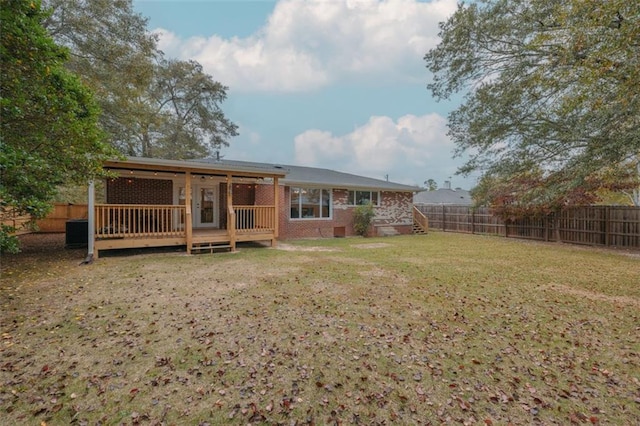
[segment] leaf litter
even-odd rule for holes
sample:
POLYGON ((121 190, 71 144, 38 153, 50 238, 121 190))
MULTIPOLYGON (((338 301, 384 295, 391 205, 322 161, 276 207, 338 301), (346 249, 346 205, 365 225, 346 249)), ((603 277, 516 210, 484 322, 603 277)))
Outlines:
POLYGON ((640 323, 637 306, 618 299, 628 285, 627 298, 636 300, 634 271, 638 260, 555 246, 520 245, 495 239, 432 234, 427 237, 396 237, 370 243, 387 245, 381 250, 351 250, 353 240, 329 241, 324 251, 242 249, 237 255, 185 256, 176 253, 125 257, 104 257, 89 267, 70 266, 69 258, 40 253, 45 268, 36 267, 30 255, 3 266, 1 285, 0 405, 2 424, 338 424, 640 424, 640 323), (579 291, 594 291, 594 286, 610 298, 581 297, 579 291), (617 275, 615 289, 602 277, 617 275), (577 266, 586 260, 596 267, 586 270, 577 266), (544 271, 526 265, 545 264, 544 271))

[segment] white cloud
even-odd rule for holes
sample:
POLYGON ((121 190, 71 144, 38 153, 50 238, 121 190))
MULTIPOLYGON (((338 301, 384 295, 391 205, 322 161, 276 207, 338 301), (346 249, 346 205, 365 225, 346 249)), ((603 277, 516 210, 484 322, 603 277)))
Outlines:
POLYGON ((424 79, 424 65, 422 58, 429 48, 437 44, 438 22, 443 20, 455 10, 457 0, 434 0, 427 3, 414 0, 365 0, 361 1, 281 0, 276 5, 264 27, 249 37, 226 39, 216 36, 182 39, 168 30, 160 29, 154 30, 159 37, 159 46, 168 56, 183 59, 194 59, 201 63, 209 74, 235 91, 294 91, 315 90, 339 80, 359 80, 384 76, 387 82, 424 79))
MULTIPOLYGON (((446 118, 434 113, 421 116, 407 115, 400 117, 397 121, 385 116, 374 116, 365 124, 344 135, 334 135, 329 132, 318 130, 308 130, 295 137, 295 164, 327 168, 381 179, 388 174, 391 181, 420 185, 429 178, 442 182, 454 174, 461 162, 451 158, 454 145, 447 135, 446 118)), ((468 182, 459 184, 469 186, 468 182)))

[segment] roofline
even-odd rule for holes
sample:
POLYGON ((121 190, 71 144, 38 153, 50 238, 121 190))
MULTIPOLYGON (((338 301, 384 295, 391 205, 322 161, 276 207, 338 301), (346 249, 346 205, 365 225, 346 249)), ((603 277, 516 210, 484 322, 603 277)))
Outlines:
POLYGON ((274 167, 265 167, 263 172, 257 167, 252 167, 232 166, 221 163, 211 163, 189 160, 169 160, 156 158, 140 157, 125 157, 125 159, 116 159, 105 161, 102 166, 107 169, 124 169, 144 171, 163 172, 195 173, 213 175, 230 175, 246 177, 271 177, 284 178, 288 172, 286 169, 278 170, 274 167))
POLYGON ((337 184, 325 182, 291 180, 284 178, 281 182, 286 185, 301 185, 323 187, 330 187, 334 189, 351 189, 374 190, 380 191, 401 192, 419 192, 419 188, 400 184, 394 184, 403 187, 394 188, 371 185, 359 185, 357 184, 353 185, 337 184))

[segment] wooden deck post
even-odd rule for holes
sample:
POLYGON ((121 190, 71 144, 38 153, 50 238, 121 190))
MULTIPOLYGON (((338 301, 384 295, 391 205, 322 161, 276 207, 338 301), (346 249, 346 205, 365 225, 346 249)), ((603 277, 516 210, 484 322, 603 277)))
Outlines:
MULTIPOLYGON (((228 214, 227 227, 229 235, 230 241, 230 248, 233 253, 236 249, 236 225, 235 214, 228 214)), ((231 174, 227 174, 227 207, 228 212, 233 212, 233 183, 231 174)))
MULTIPOLYGON (((88 218, 88 245, 87 262, 98 258, 98 252, 95 248, 95 236, 96 232, 95 221, 95 185, 93 180, 90 180, 88 190, 88 210, 87 214, 88 218)), ((71 215, 67 214, 67 218, 71 215)))
POLYGON ((279 236, 279 182, 278 177, 274 177, 273 181, 274 189, 274 222, 275 220, 274 227, 274 237, 271 241, 271 247, 275 247, 277 242, 276 241, 279 236))
POLYGON ((193 239, 192 220, 191 197, 191 173, 187 171, 185 174, 185 222, 186 242, 186 246, 187 254, 191 254, 192 244, 193 239))

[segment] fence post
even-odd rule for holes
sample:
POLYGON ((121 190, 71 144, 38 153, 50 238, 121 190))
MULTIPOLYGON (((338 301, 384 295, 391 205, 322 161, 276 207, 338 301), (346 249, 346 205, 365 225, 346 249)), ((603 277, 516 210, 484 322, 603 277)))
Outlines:
POLYGON ((445 213, 445 207, 446 206, 442 205, 442 227, 443 233, 446 229, 445 223, 446 218, 445 213))
POLYGON ((607 247, 611 245, 610 238, 611 223, 610 218, 610 207, 606 205, 604 214, 605 228, 605 246, 607 247))
POLYGON ((544 216, 544 241, 547 242, 549 241, 549 216, 548 214, 544 216))
POLYGON ((471 209, 471 233, 474 234, 475 232, 475 210, 473 209, 471 209))
POLYGON ((553 214, 554 222, 554 232, 555 234, 554 241, 560 243, 562 242, 560 225, 562 217, 561 216, 561 211, 555 211, 551 214, 553 214))
POLYGON ((509 219, 507 218, 505 218, 504 222, 504 226, 505 238, 508 238, 508 225, 509 219))

